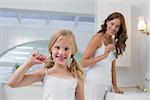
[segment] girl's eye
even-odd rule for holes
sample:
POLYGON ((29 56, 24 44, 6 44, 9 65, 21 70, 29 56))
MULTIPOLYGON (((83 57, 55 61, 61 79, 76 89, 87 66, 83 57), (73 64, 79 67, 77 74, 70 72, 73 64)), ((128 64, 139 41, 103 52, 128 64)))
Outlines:
POLYGON ((55 46, 56 49, 60 49, 60 47, 59 46, 55 46))
POLYGON ((64 48, 65 51, 68 51, 70 49, 68 48, 64 48))

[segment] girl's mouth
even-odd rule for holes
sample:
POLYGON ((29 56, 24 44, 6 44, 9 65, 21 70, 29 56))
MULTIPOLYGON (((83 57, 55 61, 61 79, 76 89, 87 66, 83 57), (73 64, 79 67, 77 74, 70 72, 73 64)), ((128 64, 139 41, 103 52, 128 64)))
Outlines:
POLYGON ((67 61, 67 57, 57 56, 55 57, 59 60, 58 61, 65 63, 67 61))

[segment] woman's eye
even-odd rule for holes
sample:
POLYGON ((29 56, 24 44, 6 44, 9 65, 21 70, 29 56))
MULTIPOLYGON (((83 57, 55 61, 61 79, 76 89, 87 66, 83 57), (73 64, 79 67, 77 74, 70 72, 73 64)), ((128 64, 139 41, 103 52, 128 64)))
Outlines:
POLYGON ((119 28, 121 26, 118 25, 115 27, 119 28))
POLYGON ((114 25, 114 23, 111 23, 111 25, 114 25))

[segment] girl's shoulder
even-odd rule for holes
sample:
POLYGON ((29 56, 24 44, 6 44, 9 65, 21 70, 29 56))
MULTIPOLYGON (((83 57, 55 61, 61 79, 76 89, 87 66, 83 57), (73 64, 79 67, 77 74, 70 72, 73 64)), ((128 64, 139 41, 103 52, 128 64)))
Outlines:
POLYGON ((67 72, 67 76, 65 73, 64 76, 61 72, 60 74, 60 71, 56 70, 53 68, 46 68, 45 71, 46 69, 45 74, 45 75, 59 78, 60 79, 68 79, 66 80, 71 79, 76 79, 76 78, 71 72, 67 72))
POLYGON ((46 67, 42 70, 44 70, 45 75, 52 74, 54 72, 50 70, 53 68, 48 68, 46 67))
POLYGON ((37 69, 37 73, 42 77, 43 77, 48 74, 48 72, 50 68, 42 67, 38 70, 37 69))
POLYGON ((84 82, 84 78, 82 79, 78 77, 75 78, 77 82, 77 84, 82 84, 84 82))
POLYGON ((45 67, 41 67, 38 71, 37 69, 37 73, 43 77, 44 77, 46 72, 46 68, 45 67))
POLYGON ((38 78, 38 80, 43 80, 43 79, 45 75, 45 69, 46 68, 42 67, 40 68, 35 71, 28 73, 28 75, 30 75, 34 77, 34 78, 38 78))

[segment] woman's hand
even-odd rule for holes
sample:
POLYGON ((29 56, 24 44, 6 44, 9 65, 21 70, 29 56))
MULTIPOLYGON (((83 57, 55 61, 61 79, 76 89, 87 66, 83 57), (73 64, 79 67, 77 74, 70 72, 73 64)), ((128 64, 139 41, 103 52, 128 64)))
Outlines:
POLYGON ((110 44, 106 46, 105 50, 104 55, 107 57, 110 51, 115 49, 115 45, 114 44, 110 44))
POLYGON ((106 49, 110 50, 114 50, 115 49, 115 45, 113 44, 108 44, 106 47, 106 49))
POLYGON ((48 59, 48 57, 38 52, 33 52, 35 53, 32 53, 31 57, 27 60, 27 64, 28 62, 31 66, 35 64, 41 64, 47 61, 48 59))
POLYGON ((123 91, 118 88, 114 88, 114 92, 116 93, 123 94, 123 91))

